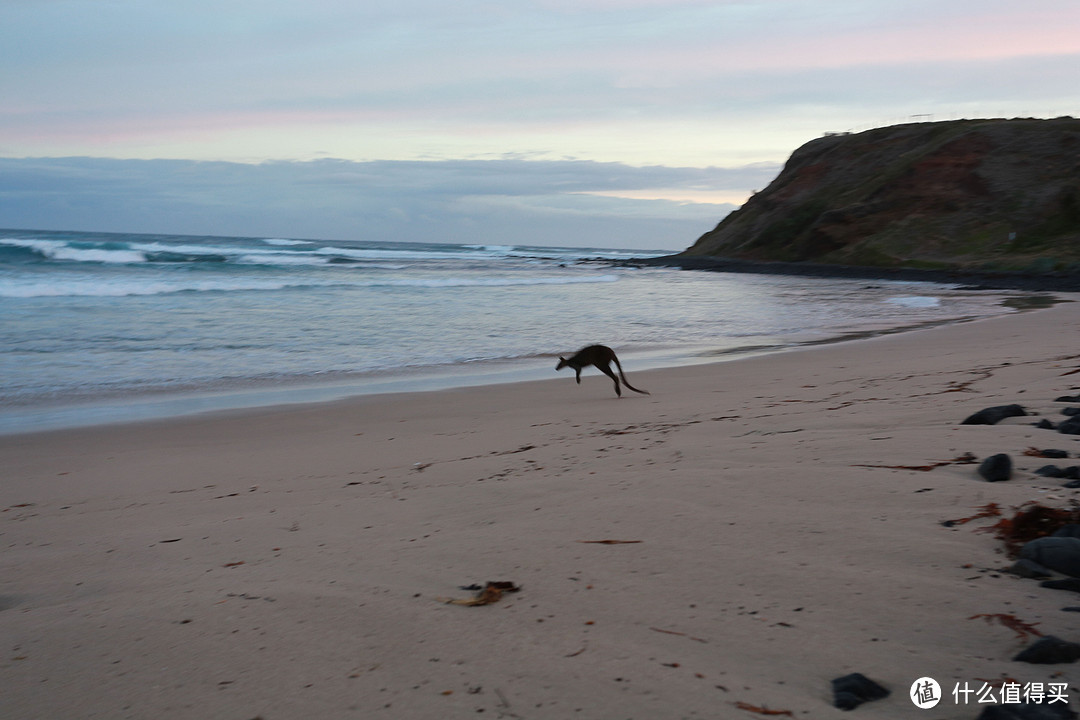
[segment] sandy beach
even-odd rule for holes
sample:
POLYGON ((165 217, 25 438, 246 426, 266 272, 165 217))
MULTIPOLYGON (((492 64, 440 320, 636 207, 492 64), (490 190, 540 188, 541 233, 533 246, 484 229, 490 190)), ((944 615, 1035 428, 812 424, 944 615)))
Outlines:
POLYGON ((609 380, 589 369, 578 386, 568 370, 545 381, 398 395, 0 437, 2 571, 0 575, 0 716, 15 719, 93 718, 279 720, 299 718, 764 718, 975 718, 985 705, 955 703, 950 691, 960 682, 1068 683, 1074 708, 1080 707, 1080 673, 1075 665, 1031 665, 1010 660, 1032 640, 975 615, 1011 615, 1049 635, 1080 642, 1079 597, 1000 571, 1012 564, 982 519, 947 528, 942 521, 972 516, 991 501, 1009 510, 1031 501, 1064 508, 1078 493, 1031 472, 1050 461, 1022 454, 1031 447, 1080 453, 1080 437, 1034 428, 1034 421, 1061 419, 1059 398, 1078 389, 1080 303, 1068 302, 1040 311, 706 365, 628 373, 632 383, 653 393, 616 398, 609 380), (833 706, 832 678, 860 672, 892 692, 847 714, 833 706), (957 458, 1008 453, 1017 465, 1013 480, 988 484, 969 463, 907 470, 957 458), (1014 417, 992 426, 960 426, 960 420, 985 407, 1014 403, 1043 417, 1014 417), (487 581, 508 581, 521 588, 484 607, 449 604, 487 581), (912 682, 935 677, 946 696, 936 709, 919 711, 907 696, 912 682))

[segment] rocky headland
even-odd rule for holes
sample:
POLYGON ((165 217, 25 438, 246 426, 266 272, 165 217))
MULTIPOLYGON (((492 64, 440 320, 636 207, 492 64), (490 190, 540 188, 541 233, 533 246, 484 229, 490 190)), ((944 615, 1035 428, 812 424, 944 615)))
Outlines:
POLYGON ((1050 120, 1023 119, 975 120, 903 124, 854 134, 827 135, 807 143, 794 152, 777 178, 683 252, 659 261, 686 267, 804 274, 917 277, 952 280, 962 277, 987 284, 1080 289, 1080 119, 1066 117, 1050 120))

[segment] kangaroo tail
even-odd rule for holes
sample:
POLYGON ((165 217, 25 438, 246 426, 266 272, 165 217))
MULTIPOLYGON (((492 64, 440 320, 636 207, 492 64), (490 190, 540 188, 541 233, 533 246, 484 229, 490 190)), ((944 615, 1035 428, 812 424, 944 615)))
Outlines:
POLYGON ((629 389, 640 394, 651 395, 648 391, 638 389, 632 386, 627 379, 619 361, 617 357, 613 354, 612 356, 620 375, 623 384, 629 389))

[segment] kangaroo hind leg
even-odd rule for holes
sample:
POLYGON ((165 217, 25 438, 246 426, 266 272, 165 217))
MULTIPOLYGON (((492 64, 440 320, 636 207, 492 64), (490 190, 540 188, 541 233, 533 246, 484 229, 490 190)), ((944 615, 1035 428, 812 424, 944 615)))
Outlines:
POLYGON ((619 378, 617 376, 611 369, 609 363, 604 362, 596 365, 597 368, 612 379, 614 383, 617 396, 621 398, 621 390, 619 378))

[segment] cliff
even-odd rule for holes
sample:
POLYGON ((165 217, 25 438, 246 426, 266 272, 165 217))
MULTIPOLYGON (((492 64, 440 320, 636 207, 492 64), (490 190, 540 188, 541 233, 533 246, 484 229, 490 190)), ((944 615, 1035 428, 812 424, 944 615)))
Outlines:
POLYGON ((937 270, 1080 274, 1080 119, 1061 118, 1053 120, 972 120, 898 125, 852 134, 826 136, 810 142, 794 152, 777 178, 675 259, 722 258, 735 260, 937 270))

